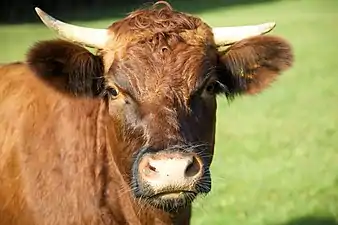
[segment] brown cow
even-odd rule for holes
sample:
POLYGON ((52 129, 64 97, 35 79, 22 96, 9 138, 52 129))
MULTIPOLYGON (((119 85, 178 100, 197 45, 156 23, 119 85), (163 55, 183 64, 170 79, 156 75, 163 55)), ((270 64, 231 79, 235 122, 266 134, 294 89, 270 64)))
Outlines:
POLYGON ((168 3, 135 11, 125 18, 112 24, 108 29, 95 29, 79 27, 58 21, 37 8, 37 12, 46 25, 68 40, 52 40, 39 42, 28 51, 26 62, 7 64, 0 69, 0 224, 13 225, 33 225, 170 224, 190 224, 191 204, 196 196, 210 192, 211 182, 209 168, 213 157, 215 132, 216 96, 223 94, 229 98, 242 94, 257 93, 269 85, 280 72, 291 66, 293 60, 292 51, 289 44, 279 37, 260 35, 270 31, 275 25, 270 23, 254 26, 219 28, 211 28, 198 18, 173 10, 168 3), (80 44, 98 49, 94 55, 80 44))

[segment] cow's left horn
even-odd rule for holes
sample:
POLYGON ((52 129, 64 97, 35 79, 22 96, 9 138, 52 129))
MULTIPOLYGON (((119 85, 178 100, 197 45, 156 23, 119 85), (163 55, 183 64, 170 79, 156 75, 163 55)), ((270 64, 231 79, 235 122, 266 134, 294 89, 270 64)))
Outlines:
POLYGON ((58 35, 70 41, 82 44, 86 46, 101 49, 104 47, 109 37, 107 29, 97 29, 77 26, 70 24, 65 23, 56 19, 49 15, 39 8, 35 7, 36 12, 44 24, 49 28, 57 32, 58 35))
POLYGON ((248 38, 253 36, 260 35, 270 32, 276 25, 276 23, 274 22, 268 22, 270 23, 265 23, 257 25, 242 26, 226 27, 217 27, 213 28, 214 39, 216 44, 219 46, 224 46, 232 44, 245 38, 248 38))

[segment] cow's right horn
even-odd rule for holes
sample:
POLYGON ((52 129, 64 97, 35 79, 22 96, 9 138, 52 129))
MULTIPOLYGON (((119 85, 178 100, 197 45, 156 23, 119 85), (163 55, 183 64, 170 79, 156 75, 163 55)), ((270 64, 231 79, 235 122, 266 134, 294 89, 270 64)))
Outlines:
POLYGON ((253 36, 260 35, 270 32, 276 25, 275 22, 268 22, 270 23, 266 23, 255 25, 244 26, 222 27, 215 27, 212 29, 214 36, 215 43, 219 46, 224 46, 232 44, 245 38, 248 38, 253 36))
POLYGON ((61 37, 73 42, 79 43, 89 47, 93 47, 95 48, 102 49, 105 45, 109 37, 107 29, 97 29, 77 26, 60 21, 54 18, 46 13, 42 10, 36 6, 35 10, 38 15, 44 24, 49 28, 57 33, 61 37))

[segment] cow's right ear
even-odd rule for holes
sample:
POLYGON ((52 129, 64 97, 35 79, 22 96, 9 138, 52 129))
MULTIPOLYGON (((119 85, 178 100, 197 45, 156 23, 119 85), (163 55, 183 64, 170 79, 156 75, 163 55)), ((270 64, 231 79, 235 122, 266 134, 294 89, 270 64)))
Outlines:
POLYGON ((96 96, 101 93, 103 85, 103 76, 104 70, 102 58, 93 54, 83 47, 63 40, 51 40, 49 41, 43 41, 36 44, 30 49, 27 55, 27 62, 29 66, 36 74, 50 85, 60 91, 77 96, 96 96))

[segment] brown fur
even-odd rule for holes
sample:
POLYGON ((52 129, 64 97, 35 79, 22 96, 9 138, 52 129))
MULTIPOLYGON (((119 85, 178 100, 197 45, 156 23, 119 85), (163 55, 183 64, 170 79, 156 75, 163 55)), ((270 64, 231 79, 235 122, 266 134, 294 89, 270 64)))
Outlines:
POLYGON ((103 65, 100 57, 94 55, 84 48, 66 41, 56 40, 52 40, 50 41, 37 42, 27 54, 27 61, 33 71, 45 81, 58 90, 62 90, 64 92, 71 91, 74 95, 79 96, 83 95, 88 96, 95 96, 101 91, 102 79, 98 74, 103 74, 103 65))
POLYGON ((276 79, 278 74, 291 66, 293 61, 293 57, 290 45, 280 38, 274 36, 267 35, 263 36, 259 36, 246 39, 239 42, 230 47, 225 54, 221 56, 221 60, 223 68, 222 72, 231 74, 230 78, 227 76, 228 81, 222 81, 229 84, 230 90, 233 94, 238 93, 238 94, 243 93, 253 94, 258 93, 263 90, 276 79))
POLYGON ((116 154, 118 149, 108 149, 106 145, 106 122, 104 105, 98 100, 86 98, 73 98, 62 94, 47 86, 40 80, 23 64, 13 64, 1 68, 0 85, 1 100, 0 107, 1 128, 0 132, 1 136, 0 143, 1 148, 0 173, 1 188, 0 203, 0 224, 47 224, 124 224, 128 223, 133 224, 160 224, 170 220, 168 216, 154 216, 162 213, 155 210, 142 212, 129 194, 127 183, 113 161, 109 161, 110 151, 116 154), (109 203, 104 199, 109 197, 109 203), (21 104, 13 104, 14 101, 21 104))
MULTIPOLYGON (((95 55, 84 48, 62 40, 42 41, 28 51, 27 62, 0 66, 0 224, 12 225, 119 224, 189 224, 191 213, 191 204, 175 212, 165 212, 136 199, 133 194, 136 188, 132 166, 134 157, 138 156, 140 148, 147 145, 161 151, 175 145, 189 147, 202 156, 207 171, 212 161, 215 133, 216 95, 223 93, 230 97, 240 94, 260 92, 274 80, 279 73, 290 67, 293 60, 290 46, 280 37, 262 36, 245 39, 233 45, 225 52, 220 52, 216 49, 210 27, 197 18, 173 10, 167 5, 160 9, 157 4, 153 8, 137 10, 124 19, 108 27, 116 37, 95 55), (113 96, 113 89, 119 90, 120 95, 113 96), (197 144, 202 144, 206 148, 201 150, 197 144)), ((204 182, 200 187, 207 189, 204 182)))

